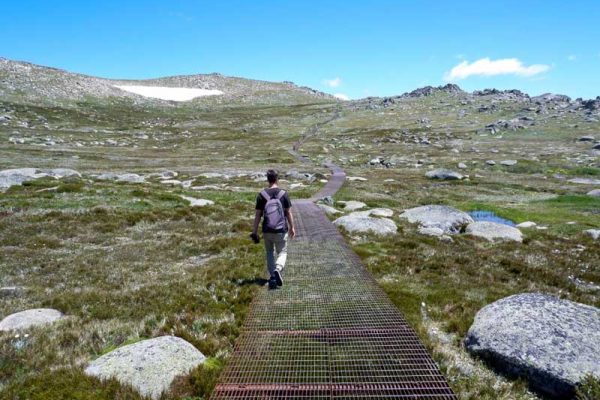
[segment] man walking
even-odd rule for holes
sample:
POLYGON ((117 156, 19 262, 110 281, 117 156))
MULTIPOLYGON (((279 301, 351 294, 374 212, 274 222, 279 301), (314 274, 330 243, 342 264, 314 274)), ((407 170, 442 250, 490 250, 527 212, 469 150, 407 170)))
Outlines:
POLYGON ((281 273, 285 265, 287 254, 287 244, 288 238, 294 238, 295 234, 294 221, 290 210, 291 204, 288 193, 278 187, 278 173, 271 169, 267 171, 267 178, 269 187, 260 192, 256 201, 256 210, 252 236, 253 240, 258 244, 258 229, 260 221, 264 216, 262 229, 267 261, 267 267, 269 275, 269 288, 274 289, 278 286, 282 286, 283 282, 281 273))

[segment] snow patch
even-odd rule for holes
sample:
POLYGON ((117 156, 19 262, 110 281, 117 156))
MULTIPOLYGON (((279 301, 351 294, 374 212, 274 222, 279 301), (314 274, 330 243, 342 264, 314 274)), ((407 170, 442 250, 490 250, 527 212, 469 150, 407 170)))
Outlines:
POLYGON ((162 87, 158 86, 147 86, 125 85, 114 85, 119 89, 147 97, 173 101, 188 101, 198 97, 221 95, 224 93, 219 90, 215 90, 195 88, 162 87))

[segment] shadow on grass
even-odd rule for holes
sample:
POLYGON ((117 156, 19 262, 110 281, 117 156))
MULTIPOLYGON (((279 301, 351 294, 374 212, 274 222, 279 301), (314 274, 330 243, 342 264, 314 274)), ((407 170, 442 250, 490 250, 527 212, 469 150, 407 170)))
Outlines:
POLYGON ((260 278, 258 277, 256 278, 237 280, 231 281, 234 283, 238 286, 243 287, 243 286, 254 285, 263 286, 267 284, 268 280, 264 278, 260 278))

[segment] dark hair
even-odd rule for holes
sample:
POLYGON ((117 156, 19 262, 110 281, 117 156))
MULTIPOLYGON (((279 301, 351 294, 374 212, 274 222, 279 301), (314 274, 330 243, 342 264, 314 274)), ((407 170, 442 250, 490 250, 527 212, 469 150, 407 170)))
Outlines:
POLYGON ((273 183, 277 182, 278 178, 278 172, 272 169, 269 169, 266 174, 269 184, 273 184, 273 183))

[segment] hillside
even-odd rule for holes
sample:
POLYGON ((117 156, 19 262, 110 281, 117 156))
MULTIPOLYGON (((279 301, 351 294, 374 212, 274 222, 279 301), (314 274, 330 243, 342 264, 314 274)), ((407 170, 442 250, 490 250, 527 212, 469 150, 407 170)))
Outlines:
POLYGON ((137 95, 119 89, 115 86, 139 85, 144 86, 163 86, 220 90, 224 94, 216 98, 197 98, 194 103, 214 105, 250 104, 257 105, 287 105, 313 103, 336 100, 332 96, 304 87, 299 87, 291 83, 279 83, 224 76, 219 74, 204 74, 184 76, 177 76, 144 80, 112 80, 71 73, 63 70, 0 58, 0 96, 1 100, 22 104, 65 105, 71 105, 76 102, 87 102, 98 101, 104 103, 124 102, 132 104, 168 105, 168 102, 137 95))
MULTIPOLYGON (((348 174, 339 191, 319 203, 344 236, 344 240, 421 339, 459 399, 543 399, 533 373, 522 379, 506 379, 499 367, 476 356, 466 345, 473 342, 473 324, 481 310, 511 296, 540 293, 570 312, 566 320, 581 337, 565 341, 557 324, 538 321, 532 341, 541 328, 551 336, 534 353, 564 359, 597 335, 578 321, 577 309, 596 310, 600 304, 600 98, 585 100, 554 94, 532 96, 517 90, 488 89, 469 93, 454 85, 419 88, 401 95, 345 101, 287 83, 272 83, 207 74, 140 81, 117 81, 79 75, 25 63, 0 60, 0 319, 24 310, 42 308, 58 310, 58 321, 19 334, 0 332, 0 398, 28 399, 61 398, 147 400, 130 386, 85 375, 85 368, 94 360, 124 346, 167 335, 178 336, 207 357, 205 364, 174 380, 162 399, 207 398, 231 355, 252 301, 265 287, 264 249, 249 240, 257 192, 265 186, 266 168, 278 169, 292 200, 310 198, 335 179, 327 166, 336 165, 348 174), (156 100, 116 89, 116 85, 166 86, 221 90, 224 94, 182 102, 156 100), (491 232, 468 227, 479 222, 498 223, 491 232), (442 210, 419 221, 411 216, 425 210, 442 210), (364 220, 376 228, 385 222, 386 231, 362 230, 364 220), (564 344, 558 354, 555 343, 564 344)), ((281 297, 295 314, 285 316, 290 320, 315 322, 314 315, 294 303, 295 296, 307 296, 290 281, 281 297)), ((363 296, 350 283, 336 293, 332 286, 326 298, 335 304, 341 294, 363 296)), ((522 325, 505 317, 486 319, 494 330, 522 325)), ((510 319, 531 314, 531 308, 511 304, 510 319)), ((592 393, 598 382, 591 379, 582 389, 592 393)), ((332 253, 330 269, 335 272, 338 254, 332 253)), ((509 340, 509 350, 528 341, 509 340)), ((335 321, 337 305, 331 303, 330 315, 335 321)), ((597 357, 593 349, 586 349, 585 357, 597 357)), ((324 295, 315 289, 314 304, 324 295)), ((310 360, 327 360, 315 352, 310 360)), ((316 347, 327 341, 310 339, 316 347)), ((517 354, 534 354, 517 348, 517 354)), ((546 357, 541 368, 552 364, 546 357)), ((535 359, 526 358, 527 369, 535 359)))

